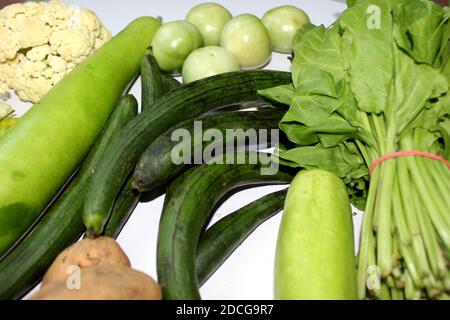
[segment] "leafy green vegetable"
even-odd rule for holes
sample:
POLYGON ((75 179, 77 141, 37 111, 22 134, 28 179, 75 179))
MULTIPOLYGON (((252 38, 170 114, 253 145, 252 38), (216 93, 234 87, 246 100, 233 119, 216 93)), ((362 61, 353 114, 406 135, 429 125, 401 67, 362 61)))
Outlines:
POLYGON ((14 111, 9 105, 0 101, 0 138, 5 134, 7 130, 15 124, 16 120, 16 118, 12 118, 14 111))
POLYGON ((450 219, 449 184, 450 172, 445 164, 425 157, 404 157, 383 162, 370 174, 369 169, 374 162, 384 155, 400 151, 420 150, 430 152, 448 159, 450 147, 450 32, 449 11, 427 0, 361 0, 348 2, 349 7, 329 29, 322 26, 312 27, 295 37, 292 70, 292 87, 272 88, 259 93, 265 97, 291 106, 279 125, 291 144, 279 147, 277 155, 280 162, 293 167, 326 169, 344 179, 353 204, 359 208, 366 208, 359 257, 359 298, 365 298, 368 292, 372 297, 437 298, 447 296, 450 291, 450 271, 446 266, 448 259, 443 255, 450 250, 450 219), (379 266, 382 278, 381 286, 366 288, 374 267, 379 266))

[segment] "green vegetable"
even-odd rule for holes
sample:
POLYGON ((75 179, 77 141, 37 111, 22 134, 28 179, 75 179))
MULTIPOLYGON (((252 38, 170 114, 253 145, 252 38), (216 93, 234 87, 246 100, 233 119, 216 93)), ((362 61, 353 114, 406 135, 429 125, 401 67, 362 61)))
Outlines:
POLYGON ((161 72, 155 59, 151 54, 146 54, 141 62, 141 104, 144 109, 149 106, 160 97, 165 94, 181 86, 181 83, 169 75, 161 72))
POLYGON ((161 74, 163 87, 164 88, 164 92, 169 92, 178 88, 182 85, 181 84, 180 82, 169 75, 163 73, 161 74))
POLYGON ((241 67, 245 69, 252 69, 262 67, 268 63, 271 58, 272 53, 272 49, 269 35, 267 30, 259 18, 250 14, 243 14, 235 17, 226 24, 222 32, 220 45, 233 54, 237 59, 241 67))
POLYGON ((183 82, 187 83, 211 76, 223 73, 235 71, 239 71, 240 69, 239 63, 234 55, 221 47, 209 46, 207 47, 201 48, 194 51, 188 56, 184 63, 182 71, 183 82))
POLYGON ((0 138, 4 136, 9 129, 15 125, 18 119, 16 118, 5 118, 1 120, 0 121, 0 138))
POLYGON ((80 164, 88 152, 112 111, 118 99, 127 85, 137 74, 140 61, 154 33, 159 26, 159 21, 149 17, 144 17, 136 20, 87 59, 63 79, 11 129, 5 139, 0 140, 0 237, 0 255, 4 254, 32 224, 80 164))
POLYGON ((344 180, 355 204, 365 209, 358 264, 358 298, 385 298, 387 290, 406 290, 400 280, 410 276, 412 285, 404 297, 438 298, 449 294, 450 271, 445 254, 450 248, 450 201, 448 201, 450 172, 443 162, 418 156, 408 156, 387 160, 377 166, 369 176, 369 169, 379 157, 401 151, 426 151, 449 160, 450 140, 450 68, 449 55, 450 25, 448 11, 432 2, 423 0, 397 1, 369 1, 361 0, 352 4, 330 28, 314 27, 297 39, 295 57, 292 70, 293 88, 284 87, 262 92, 266 97, 289 96, 290 108, 279 125, 292 144, 280 148, 280 162, 294 167, 327 169, 344 180), (366 286, 375 269, 381 273, 381 286, 366 286), (370 186, 367 193, 367 183, 370 179, 370 186))
MULTIPOLYGON (((155 63, 154 59, 150 56, 146 56, 141 63, 142 100, 142 104, 144 108, 158 99, 163 95, 177 88, 182 85, 178 81, 167 75, 160 72, 155 63)), ((111 215, 104 229, 104 235, 113 238, 117 238, 133 212, 141 197, 141 193, 133 188, 131 177, 122 188, 114 203, 111 213, 111 215)))
POLYGON ((189 22, 180 20, 163 24, 158 30, 155 35, 152 42, 152 48, 153 54, 160 68, 164 71, 170 73, 180 73, 185 59, 193 51, 198 48, 202 47, 204 43, 202 35, 195 25, 194 25, 189 22))
POLYGON ((156 61, 153 56, 146 54, 143 58, 141 62, 140 68, 141 72, 141 105, 144 107, 148 106, 154 102, 158 97, 162 96, 164 89, 163 78, 162 80, 161 72, 156 61))
POLYGON ((117 238, 130 217, 139 202, 141 195, 137 190, 133 189, 131 184, 129 181, 122 189, 119 194, 116 200, 113 207, 110 218, 105 226, 104 235, 115 239, 117 238))
POLYGON ((280 84, 285 84, 289 82, 289 73, 270 71, 247 71, 223 74, 194 82, 183 86, 166 95, 147 108, 130 123, 110 146, 100 167, 92 182, 85 204, 84 215, 94 215, 98 218, 90 220, 96 223, 85 226, 95 235, 101 234, 105 223, 108 219, 114 202, 120 189, 116 187, 125 183, 135 166, 140 156, 147 146, 163 132, 186 119, 193 119, 206 112, 222 106, 243 101, 255 100, 257 97, 256 90, 280 84))
POLYGON ((264 25, 268 31, 271 41, 273 49, 283 53, 292 53, 292 43, 295 35, 302 26, 310 22, 308 15, 302 10, 294 6, 286 5, 277 7, 270 10, 265 13, 262 19, 264 25))
POLYGON ((7 104, 0 101, 0 138, 4 136, 8 130, 10 128, 17 122, 17 118, 12 118, 14 111, 11 106, 7 104))
POLYGON ((206 164, 194 168, 181 176, 170 185, 167 192, 158 234, 157 265, 159 283, 162 285, 164 299, 173 300, 185 300, 200 299, 195 265, 197 248, 201 233, 219 200, 238 187, 248 187, 252 185, 261 184, 285 183, 291 181, 291 175, 280 171, 275 175, 261 175, 260 171, 263 166, 259 164, 252 165, 244 164, 227 165, 223 164, 206 164), (200 202, 198 195, 204 195, 200 202))
POLYGON ((186 17, 186 20, 193 24, 198 28, 201 33, 203 37, 205 46, 216 46, 220 45, 220 38, 224 25, 233 17, 228 10, 219 4, 215 3, 203 3, 192 8, 186 17))
POLYGON ((27 236, 0 262, 0 299, 18 299, 28 293, 40 280, 57 255, 63 250, 78 239, 85 230, 82 221, 82 209, 89 182, 106 148, 125 125, 129 121, 137 114, 138 108, 137 101, 131 96, 125 96, 120 99, 116 108, 91 150, 87 158, 76 175, 66 188, 64 192, 45 213, 43 217, 27 236))
POLYGON ((283 209, 286 194, 286 190, 282 190, 263 197, 236 211, 227 216, 216 223, 211 227, 201 236, 197 250, 196 263, 196 269, 199 286, 202 286, 208 279, 225 261, 244 240, 260 225, 272 217, 283 209))
MULTIPOLYGON (((198 119, 185 121, 176 126, 171 128, 162 134, 149 145, 142 155, 135 169, 133 176, 133 185, 142 192, 151 190, 168 185, 171 181, 189 168, 195 163, 195 150, 205 150, 212 142, 204 141, 204 133, 211 129, 219 130, 223 135, 223 143, 236 140, 236 130, 243 130, 243 132, 248 132, 248 130, 272 129, 276 129, 278 124, 283 114, 282 112, 268 107, 267 110, 250 111, 240 112, 223 112, 207 115, 198 119), (183 141, 172 141, 172 134, 178 129, 187 129, 191 138, 183 141), (185 149, 190 155, 188 159, 190 163, 174 163, 174 152, 178 147, 180 157, 185 149), (195 124, 200 125, 199 121, 201 121, 202 130, 196 130, 195 124), (226 132, 232 128, 233 132, 226 132)), ((260 147, 265 148, 269 147, 270 143, 254 141, 249 140, 248 143, 238 141, 237 143, 241 148, 243 143, 249 147, 260 147)), ((221 148, 215 148, 215 156, 223 154, 222 145, 221 148)))
POLYGON ((345 186, 341 180, 333 174, 322 170, 306 170, 299 173, 290 185, 284 208, 284 212, 279 232, 276 252, 275 273, 275 298, 285 300, 343 300, 356 299, 356 273, 351 209, 345 186))
POLYGON ((14 111, 11 106, 1 101, 0 102, 0 121, 7 117, 11 115, 14 111))

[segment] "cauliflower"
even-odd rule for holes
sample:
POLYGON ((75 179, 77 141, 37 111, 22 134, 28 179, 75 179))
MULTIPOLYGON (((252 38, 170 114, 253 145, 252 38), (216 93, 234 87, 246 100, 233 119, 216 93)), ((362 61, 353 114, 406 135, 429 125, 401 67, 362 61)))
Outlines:
POLYGON ((0 71, 0 96, 5 94, 10 89, 14 90, 21 100, 37 102, 60 80, 86 58, 111 38, 111 34, 93 12, 63 3, 58 0, 53 0, 49 2, 31 2, 12 4, 0 10, 0 71))

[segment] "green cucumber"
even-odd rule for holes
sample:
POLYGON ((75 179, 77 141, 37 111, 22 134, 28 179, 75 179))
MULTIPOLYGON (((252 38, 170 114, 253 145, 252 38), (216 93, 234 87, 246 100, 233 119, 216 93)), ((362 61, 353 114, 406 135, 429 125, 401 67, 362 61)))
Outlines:
MULTIPOLYGON (((197 123, 201 121, 202 130, 196 130, 194 120, 188 120, 168 130, 152 142, 150 144, 142 155, 135 169, 133 176, 133 184, 140 192, 149 191, 166 185, 175 178, 191 166, 188 164, 175 164, 172 160, 172 152, 176 146, 181 143, 178 141, 172 141, 172 134, 175 130, 184 129, 188 130, 191 138, 183 141, 184 149, 190 150, 191 159, 189 163, 194 164, 194 156, 195 150, 204 150, 207 145, 211 143, 210 141, 203 141, 203 134, 209 129, 219 130, 224 138, 224 143, 229 140, 236 141, 234 132, 229 132, 230 129, 247 131, 252 130, 269 129, 268 138, 271 129, 278 129, 278 124, 283 116, 284 112, 271 108, 267 108, 263 110, 240 112, 223 112, 207 115, 195 120, 197 123)), ((259 147, 268 148, 274 146, 265 142, 259 147)), ((258 145, 252 145, 253 141, 248 141, 251 147, 258 147, 258 145)), ((262 142, 255 141, 257 144, 262 142)))
POLYGON ((85 196, 91 179, 106 148, 125 125, 136 116, 138 109, 137 100, 132 96, 125 96, 120 99, 118 104, 82 166, 64 192, 52 205, 30 233, 0 262, 0 299, 17 299, 22 297, 38 283, 48 268, 59 253, 78 239, 85 230, 82 220, 82 210, 85 196))
POLYGON ((357 299, 356 284, 356 273, 354 247, 354 240, 351 209, 345 185, 339 178, 330 172, 319 170, 304 170, 297 175, 291 184, 286 200, 277 243, 275 271, 275 298, 285 300, 338 300, 357 299))
POLYGON ((104 235, 115 239, 117 238, 131 215, 139 202, 141 194, 131 186, 131 179, 129 182, 123 187, 116 200, 112 211, 111 216, 105 227, 104 235))
POLYGON ((138 72, 140 61, 161 22, 149 17, 142 17, 130 23, 126 28, 84 61, 53 88, 10 129, 0 142, 0 256, 13 246, 38 218, 42 211, 46 208, 83 161, 109 117, 123 91, 138 72))
POLYGON ((146 54, 143 58, 141 62, 141 101, 142 109, 152 104, 156 100, 163 95, 163 83, 160 70, 156 61, 153 56, 146 54))
MULTIPOLYGON (((142 84, 142 104, 145 105, 157 100, 163 95, 181 86, 179 82, 170 76, 160 72, 153 57, 146 55, 141 63, 141 81, 146 84, 142 84), (161 82, 151 80, 155 78, 160 78, 161 82), (161 88, 156 88, 154 87, 161 85, 161 88)), ((110 218, 105 226, 104 235, 113 238, 117 238, 139 202, 141 195, 132 185, 132 180, 131 177, 122 189, 115 201, 110 218)))
POLYGON ((201 234, 219 201, 238 187, 249 187, 253 185, 288 183, 291 179, 291 174, 279 171, 276 175, 261 175, 262 164, 244 164, 238 165, 204 164, 188 171, 175 180, 169 187, 166 196, 158 233, 157 264, 158 279, 163 288, 163 295, 165 299, 174 300, 191 300, 200 299, 199 288, 195 266, 197 248, 201 234))
POLYGON ((93 222, 86 225, 93 235, 100 235, 109 216, 113 205, 119 191, 117 186, 125 184, 126 180, 132 172, 140 156, 147 146, 162 133, 179 123, 188 119, 193 119, 206 112, 222 106, 243 101, 258 99, 257 90, 290 83, 290 73, 274 71, 258 70, 233 72, 210 77, 182 86, 157 100, 151 106, 145 107, 143 112, 137 116, 111 144, 106 153, 105 158, 92 182, 85 204, 84 215, 93 217, 84 220, 93 222))
POLYGON ((162 83, 164 90, 164 92, 169 92, 174 90, 180 87, 182 84, 177 80, 171 76, 167 74, 163 73, 161 73, 162 83))
POLYGON ((232 213, 219 221, 211 227, 201 236, 197 250, 196 261, 196 269, 198 282, 201 287, 209 278, 225 261, 244 240, 261 224, 275 215, 283 209, 285 199, 287 191, 282 190, 263 197, 232 213))

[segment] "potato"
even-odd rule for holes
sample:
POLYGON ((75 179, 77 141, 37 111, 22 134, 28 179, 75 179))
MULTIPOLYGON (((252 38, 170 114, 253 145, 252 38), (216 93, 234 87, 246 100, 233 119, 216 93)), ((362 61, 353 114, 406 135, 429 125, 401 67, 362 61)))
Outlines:
POLYGON ((130 261, 120 246, 114 239, 106 237, 100 237, 96 239, 86 238, 76 243, 62 251, 54 261, 44 276, 41 286, 44 287, 53 282, 57 282, 61 280, 65 280, 69 275, 73 266, 81 268, 86 268, 96 266, 102 266, 106 265, 131 267, 130 261))
POLYGON ((108 266, 97 266, 80 269, 79 278, 79 289, 74 288, 70 289, 69 286, 77 283, 76 281, 62 280, 55 282, 49 284, 32 297, 31 300, 162 300, 162 294, 160 286, 149 276, 143 273, 124 266, 108 266))

